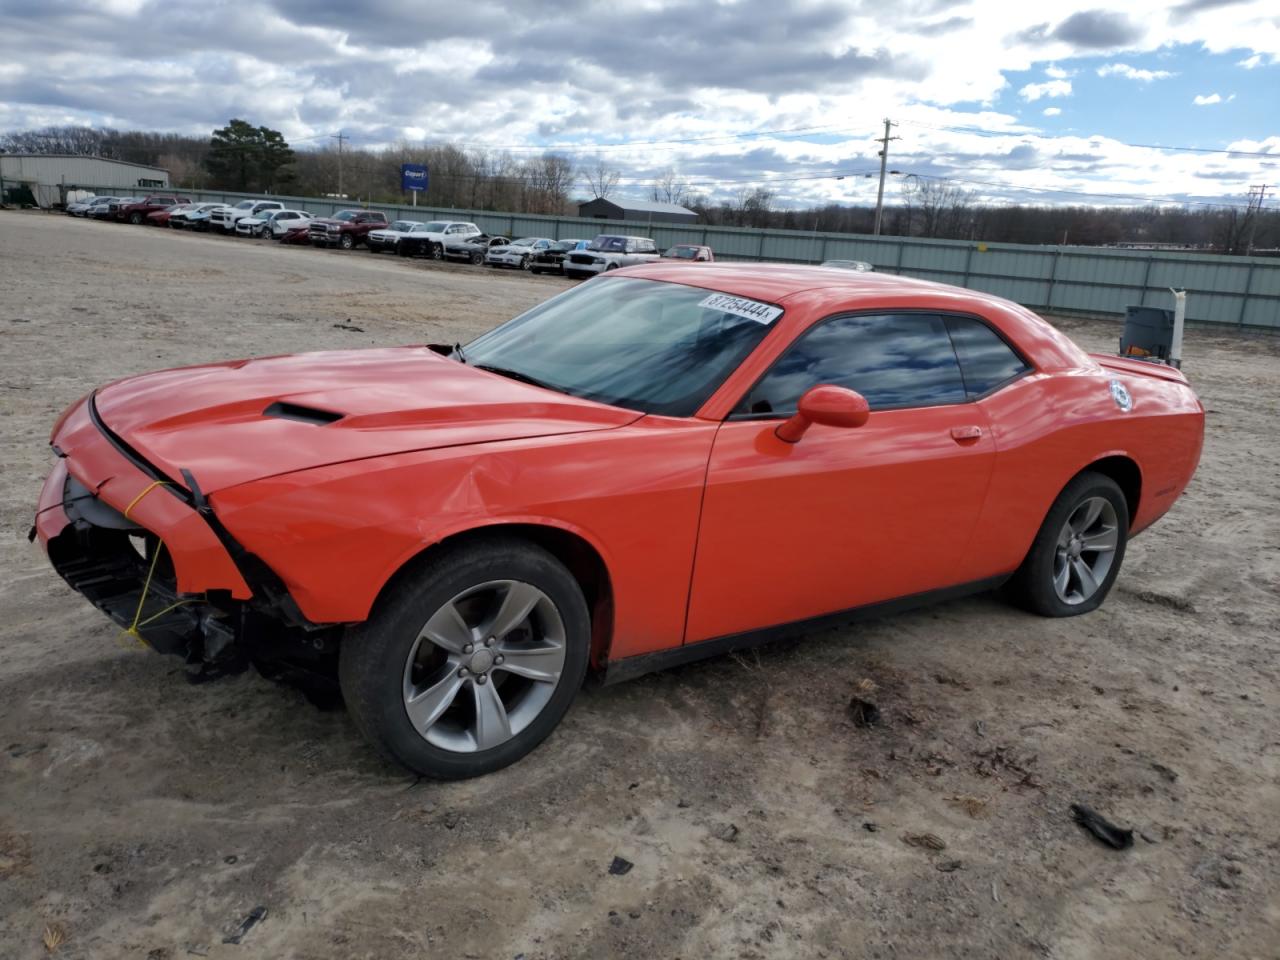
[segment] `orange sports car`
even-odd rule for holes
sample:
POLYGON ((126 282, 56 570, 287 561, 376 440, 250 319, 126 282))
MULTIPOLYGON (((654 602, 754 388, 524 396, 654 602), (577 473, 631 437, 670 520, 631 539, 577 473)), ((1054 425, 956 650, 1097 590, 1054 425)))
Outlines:
POLYGON ((1204 410, 1182 374, 1169 366, 1086 354, 1030 310, 982 293, 888 275, 785 266, 651 264, 609 273, 555 297, 465 345, 400 347, 250 359, 146 374, 104 386, 63 413, 51 433, 56 462, 39 499, 34 529, 59 574, 136 639, 187 659, 195 675, 254 664, 271 675, 337 681, 355 723, 383 754, 429 777, 464 778, 501 768, 528 753, 558 724, 590 669, 611 682, 843 619, 996 587, 1036 614, 1065 617, 1096 609, 1118 576, 1128 538, 1162 516, 1190 482, 1201 452, 1204 410))

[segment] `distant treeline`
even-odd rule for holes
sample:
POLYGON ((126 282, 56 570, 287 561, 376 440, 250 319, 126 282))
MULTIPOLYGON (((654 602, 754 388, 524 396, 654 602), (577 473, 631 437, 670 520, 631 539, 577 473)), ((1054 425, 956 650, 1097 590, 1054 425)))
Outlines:
MULTIPOLYGON (((174 134, 67 126, 0 134, 0 152, 59 153, 104 157, 167 168, 175 186, 314 196, 339 195, 366 202, 404 203, 408 197, 400 190, 400 164, 425 163, 430 171, 430 188, 418 197, 422 206, 548 214, 573 214, 580 200, 606 196, 623 203, 639 184, 602 157, 580 164, 563 155, 517 156, 508 151, 405 144, 378 150, 338 146, 330 140, 317 147, 290 148, 278 131, 234 119, 207 138, 174 134)), ((1219 207, 1158 205, 1121 207, 1013 205, 979 202, 974 194, 943 180, 910 177, 896 181, 886 195, 883 234, 1035 244, 1082 244, 1149 243, 1179 245, 1234 254, 1280 246, 1280 210, 1249 214, 1243 200, 1219 207)), ((832 204, 806 210, 779 206, 776 195, 764 186, 744 187, 727 199, 712 200, 693 189, 675 170, 667 169, 642 186, 649 198, 685 204, 707 224, 861 234, 873 232, 875 211, 868 206, 832 204)))

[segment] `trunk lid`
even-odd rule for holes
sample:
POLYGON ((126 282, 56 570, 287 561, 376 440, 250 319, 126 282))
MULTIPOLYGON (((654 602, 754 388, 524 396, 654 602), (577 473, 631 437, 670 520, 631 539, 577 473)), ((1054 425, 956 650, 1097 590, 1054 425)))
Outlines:
POLYGON ((205 494, 257 479, 334 463, 425 449, 608 429, 635 421, 642 414, 543 389, 453 361, 424 346, 324 352, 244 360, 157 372, 110 384, 95 395, 95 406, 104 425, 175 481, 189 469, 205 494))

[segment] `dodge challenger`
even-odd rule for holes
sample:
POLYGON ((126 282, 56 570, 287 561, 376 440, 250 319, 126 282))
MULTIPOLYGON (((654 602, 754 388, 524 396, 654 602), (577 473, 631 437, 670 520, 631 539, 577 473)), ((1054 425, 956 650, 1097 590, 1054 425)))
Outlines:
POLYGON ((105 385, 69 407, 52 429, 53 467, 40 496, 33 530, 59 575, 141 644, 185 658, 193 673, 255 666, 272 676, 304 676, 336 683, 357 726, 382 754, 427 777, 460 778, 491 772, 526 755, 558 725, 590 670, 607 683, 819 626, 998 587, 1016 604, 1050 618, 1088 613, 1102 603, 1120 571, 1128 539, 1162 517, 1189 483, 1200 456, 1205 412, 1181 371, 1164 365, 1085 353, 1037 314, 994 296, 903 277, 808 267, 650 264, 613 272, 556 296, 466 344, 397 347, 247 359, 147 374, 105 385))

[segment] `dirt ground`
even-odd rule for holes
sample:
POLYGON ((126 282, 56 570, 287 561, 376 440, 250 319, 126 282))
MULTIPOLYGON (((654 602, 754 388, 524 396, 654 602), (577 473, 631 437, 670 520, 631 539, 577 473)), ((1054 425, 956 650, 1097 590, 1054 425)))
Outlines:
MULTIPOLYGON (((1036 619, 984 595, 581 694, 562 727, 528 759, 496 775, 455 785, 420 782, 374 759, 342 711, 324 712, 253 673, 192 687, 175 660, 118 646, 116 629, 61 582, 25 535, 50 457, 45 440, 57 413, 98 383, 148 369, 254 354, 466 338, 563 288, 563 281, 483 270, 11 212, 0 216, 0 777, 0 958, 54 955, 69 958, 237 958, 868 957, 1280 957, 1280 342, 1189 332, 1186 368, 1208 408, 1205 454, 1194 484, 1165 520, 1133 542, 1116 590, 1100 612, 1067 621, 1036 619), (1071 803, 1083 802, 1139 833, 1132 850, 1105 849, 1071 821, 1071 803), (883 725, 855 726, 847 706, 861 681, 874 682, 883 725), (222 942, 258 906, 268 913, 237 945, 222 942), (622 876, 608 872, 615 856, 635 864, 622 876), (943 850, 906 842, 932 834, 943 850)), ((1066 331, 1089 350, 1113 348, 1115 323, 1063 320, 1066 331)))

